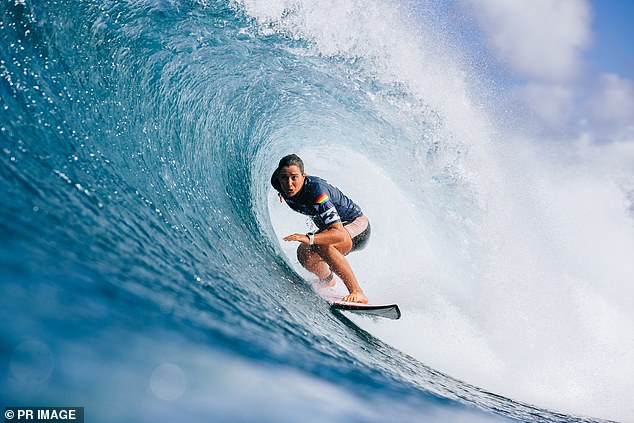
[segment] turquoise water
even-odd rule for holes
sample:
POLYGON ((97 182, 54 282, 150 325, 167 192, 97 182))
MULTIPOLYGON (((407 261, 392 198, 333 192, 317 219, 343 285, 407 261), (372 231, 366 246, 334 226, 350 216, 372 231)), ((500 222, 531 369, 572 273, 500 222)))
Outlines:
MULTIPOLYGON (((427 217, 441 223, 461 222, 459 227, 446 225, 448 252, 466 235, 479 206, 461 158, 468 149, 447 132, 447 109, 425 101, 403 83, 387 77, 381 60, 364 50, 357 39, 339 41, 360 46, 357 59, 341 53, 344 45, 333 43, 329 52, 315 47, 329 44, 286 28, 247 5, 221 1, 125 1, 22 2, 10 0, 0 4, 0 170, 2 203, 0 225, 0 319, 1 398, 4 405, 84 406, 87 421, 364 421, 579 421, 583 420, 505 398, 437 371, 373 333, 371 320, 360 329, 342 316, 332 314, 311 289, 279 243, 276 211, 270 206, 269 176, 281 154, 303 151, 315 166, 334 172, 327 159, 333 150, 340 157, 357 157, 349 171, 362 175, 364 159, 381 175, 391 174, 411 207, 429 210, 427 217), (418 176, 394 171, 399 163, 426 168, 418 176)), ((351 188, 372 199, 359 187, 360 175, 351 188)), ((390 295, 375 287, 375 297, 390 295)), ((367 210, 380 208, 366 199, 367 210)))

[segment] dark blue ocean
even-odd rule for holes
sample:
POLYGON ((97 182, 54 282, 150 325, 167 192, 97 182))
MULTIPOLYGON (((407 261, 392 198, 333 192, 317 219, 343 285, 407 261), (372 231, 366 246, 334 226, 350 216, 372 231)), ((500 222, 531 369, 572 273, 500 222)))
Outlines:
MULTIPOLYGON (((463 127, 447 116, 465 111, 457 88, 448 84, 435 99, 425 85, 443 80, 443 58, 426 68, 384 53, 398 47, 410 52, 443 26, 410 31, 412 39, 397 39, 383 33, 345 32, 346 26, 392 22, 402 15, 407 22, 431 20, 432 6, 356 2, 320 8, 311 3, 163 0, 80 0, 58 1, 6 0, 0 1, 0 404, 7 406, 85 406, 86 422, 378 422, 593 421, 576 415, 609 416, 541 401, 523 393, 523 379, 514 374, 490 376, 504 386, 519 387, 503 393, 462 371, 459 351, 479 358, 468 324, 451 333, 450 343, 436 332, 452 313, 464 315, 485 334, 495 332, 501 351, 510 344, 529 355, 534 342, 514 342, 516 327, 487 333, 484 316, 465 302, 441 300, 466 296, 487 309, 472 269, 486 267, 489 250, 478 235, 484 209, 477 164, 485 149, 463 137, 480 123, 463 127), (374 211, 374 245, 353 261, 372 300, 400 302, 404 319, 387 323, 332 313, 314 291, 281 238, 287 210, 277 207, 268 178, 282 155, 298 151, 320 174, 353 192, 367 211, 374 211), (390 238, 404 219, 426 231, 400 259, 389 259, 402 245, 390 238), (401 214, 386 212, 386 204, 404 203, 401 214), (437 362, 416 351, 435 351, 437 362), (431 250, 450 262, 430 259, 431 250), (442 285, 451 292, 430 292, 442 285)), ((538 393, 556 399, 558 381, 538 393)), ((445 48, 446 33, 430 51, 445 48)), ((426 62, 429 58, 417 53, 412 60, 426 62)), ((301 223, 287 230, 304 231, 301 223)))

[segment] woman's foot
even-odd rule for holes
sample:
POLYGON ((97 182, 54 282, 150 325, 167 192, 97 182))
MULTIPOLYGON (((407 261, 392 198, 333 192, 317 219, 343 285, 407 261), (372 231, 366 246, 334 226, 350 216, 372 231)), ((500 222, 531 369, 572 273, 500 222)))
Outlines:
POLYGON ((354 291, 342 298, 342 301, 347 302, 353 302, 365 304, 369 303, 367 298, 362 291, 354 291))

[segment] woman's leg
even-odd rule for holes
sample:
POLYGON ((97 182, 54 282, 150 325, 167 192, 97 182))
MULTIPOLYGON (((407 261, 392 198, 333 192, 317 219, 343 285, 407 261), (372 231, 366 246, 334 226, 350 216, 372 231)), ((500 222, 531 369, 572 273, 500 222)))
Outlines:
POLYGON ((352 239, 348 236, 345 240, 337 244, 327 245, 314 245, 300 244, 297 253, 298 258, 303 267, 315 274, 320 278, 323 279, 329 276, 331 271, 335 273, 344 283, 350 292, 350 296, 345 296, 351 301, 367 302, 367 298, 363 294, 356 277, 350 265, 345 256, 352 248, 352 239))
POLYGON ((300 243, 297 250, 297 257, 301 265, 306 269, 317 276, 321 279, 327 278, 331 273, 330 267, 328 265, 311 245, 300 243))

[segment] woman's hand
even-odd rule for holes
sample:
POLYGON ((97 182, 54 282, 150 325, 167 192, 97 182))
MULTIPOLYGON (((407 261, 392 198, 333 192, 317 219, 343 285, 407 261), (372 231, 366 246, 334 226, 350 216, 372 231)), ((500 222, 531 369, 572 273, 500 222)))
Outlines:
POLYGON ((289 235, 283 238, 284 241, 297 241, 305 244, 309 244, 310 240, 308 236, 309 235, 296 233, 295 234, 289 235))

